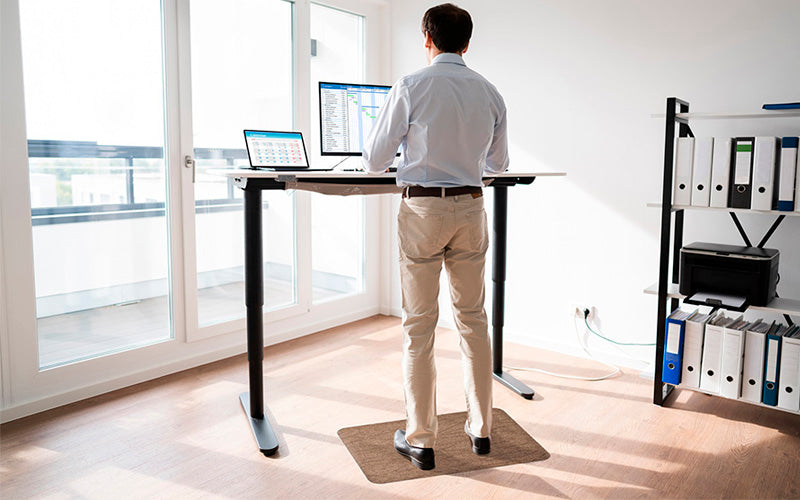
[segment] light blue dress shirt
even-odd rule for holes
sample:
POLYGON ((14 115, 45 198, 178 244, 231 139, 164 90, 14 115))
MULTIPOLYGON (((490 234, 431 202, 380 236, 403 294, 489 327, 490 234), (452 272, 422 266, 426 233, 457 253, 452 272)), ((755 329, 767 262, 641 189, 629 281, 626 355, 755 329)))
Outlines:
POLYGON ((462 57, 454 53, 443 53, 435 57, 430 65, 397 81, 390 91, 362 151, 362 165, 367 172, 380 173, 393 163, 398 147, 402 147, 403 156, 397 167, 397 184, 401 186, 414 185, 429 187, 482 186, 481 179, 484 173, 499 173, 505 171, 509 165, 507 139, 506 110, 503 99, 495 87, 478 73, 466 67, 462 57))

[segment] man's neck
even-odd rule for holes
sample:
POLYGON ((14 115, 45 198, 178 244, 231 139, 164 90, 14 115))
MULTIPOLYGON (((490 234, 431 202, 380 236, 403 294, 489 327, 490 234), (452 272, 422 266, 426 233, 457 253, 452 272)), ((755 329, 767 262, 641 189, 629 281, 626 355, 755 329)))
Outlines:
MULTIPOLYGON (((428 65, 432 64, 433 60, 439 55, 447 53, 439 50, 435 48, 431 48, 429 49, 428 50, 428 65)), ((461 52, 452 52, 452 54, 455 54, 461 56, 463 55, 463 51, 461 52)))

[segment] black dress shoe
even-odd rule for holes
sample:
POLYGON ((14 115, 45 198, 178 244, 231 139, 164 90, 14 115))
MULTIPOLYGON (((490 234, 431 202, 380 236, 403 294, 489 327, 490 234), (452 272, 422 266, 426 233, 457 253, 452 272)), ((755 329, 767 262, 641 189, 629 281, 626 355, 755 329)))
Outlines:
POLYGON ((405 431, 401 430, 397 430, 394 435, 394 446, 398 453, 411 461, 413 465, 422 470, 430 470, 435 467, 434 452, 433 448, 425 448, 412 446, 405 440, 405 431))
POLYGON ((472 446, 472 450, 476 455, 488 454, 490 451, 490 437, 476 437, 465 431, 470 439, 472 446))

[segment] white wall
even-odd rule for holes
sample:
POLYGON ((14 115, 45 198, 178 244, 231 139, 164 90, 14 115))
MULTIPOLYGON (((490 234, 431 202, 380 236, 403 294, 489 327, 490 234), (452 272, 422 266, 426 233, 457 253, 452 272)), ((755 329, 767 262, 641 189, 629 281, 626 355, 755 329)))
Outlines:
MULTIPOLYGON (((508 109, 512 171, 567 171, 567 178, 538 178, 532 186, 510 189, 506 330, 510 339, 568 350, 576 348, 573 315, 575 305, 596 306, 604 333, 623 342, 654 342, 656 299, 641 292, 657 280, 659 212, 645 204, 660 201, 664 123, 650 115, 664 112, 666 96, 676 96, 690 101, 692 111, 757 111, 764 102, 798 101, 800 59, 791 53, 800 45, 800 3, 792 0, 755 2, 738 0, 647 2, 632 0, 594 1, 464 0, 457 3, 471 13, 475 27, 465 62, 493 82, 504 96, 508 109)), ((439 2, 405 0, 392 3, 393 76, 397 78, 425 64, 419 22, 426 9, 439 2)), ((800 217, 787 218, 769 246, 781 248, 781 282, 778 289, 783 296, 800 297, 800 217)), ((688 213, 684 242, 701 241, 742 244, 728 215, 688 213)), ((704 123, 693 126, 696 135, 727 134, 800 134, 800 119, 783 119, 766 123, 761 121, 704 123)), ((759 240, 773 220, 746 215, 741 218, 752 239, 759 240)), ((629 351, 649 359, 651 351, 629 351)), ((400 306, 395 292, 394 308, 400 306)))

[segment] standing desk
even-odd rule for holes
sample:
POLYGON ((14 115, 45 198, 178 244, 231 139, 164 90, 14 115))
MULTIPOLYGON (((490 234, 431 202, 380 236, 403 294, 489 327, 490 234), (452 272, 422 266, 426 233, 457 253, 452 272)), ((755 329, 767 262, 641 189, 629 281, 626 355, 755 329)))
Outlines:
MULTIPOLYGON (((401 189, 396 186, 396 174, 388 173, 377 175, 360 172, 283 172, 243 169, 215 169, 208 172, 232 178, 235 186, 244 191, 245 291, 247 346, 249 369, 249 392, 240 394, 240 401, 249 421, 260 451, 268 457, 277 451, 278 441, 264 413, 263 382, 263 251, 262 228, 262 190, 304 190, 326 194, 353 195, 400 193, 401 189)), ((493 286, 492 320, 493 376, 498 381, 527 399, 532 399, 534 391, 516 378, 502 371, 502 357, 505 298, 507 221, 507 191, 510 186, 531 184, 538 176, 565 176, 564 172, 538 173, 506 173, 484 177, 484 184, 494 189, 492 276, 493 286)))

